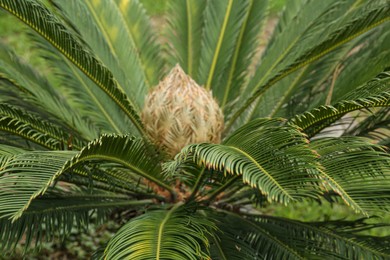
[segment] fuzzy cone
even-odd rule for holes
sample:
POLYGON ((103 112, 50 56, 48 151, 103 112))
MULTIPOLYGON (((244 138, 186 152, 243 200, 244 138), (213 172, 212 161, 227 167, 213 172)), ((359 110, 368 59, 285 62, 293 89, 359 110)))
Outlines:
POLYGON ((164 150, 172 158, 185 146, 192 143, 200 143, 204 142, 215 143, 220 143, 223 126, 223 114, 220 108, 210 92, 200 86, 182 70, 180 66, 176 65, 166 77, 160 82, 158 86, 147 95, 142 113, 142 119, 147 133, 157 146, 164 150))

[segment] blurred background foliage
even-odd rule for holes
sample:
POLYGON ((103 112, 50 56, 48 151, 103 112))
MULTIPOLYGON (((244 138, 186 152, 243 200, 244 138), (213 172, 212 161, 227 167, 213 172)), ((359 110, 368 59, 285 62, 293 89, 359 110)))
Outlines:
MULTIPOLYGON (((74 231, 66 243, 59 241, 52 241, 45 243, 40 252, 30 252, 26 259, 89 259, 92 253, 100 246, 101 241, 107 241, 116 231, 122 225, 120 216, 113 214, 111 218, 101 225, 91 223, 84 234, 74 231)), ((323 201, 306 201, 286 206, 279 204, 268 205, 267 203, 261 206, 262 213, 305 221, 339 220, 348 216, 345 220, 351 220, 364 216, 356 214, 349 208, 340 204, 333 204, 325 200, 323 201)), ((24 58, 26 62, 30 63, 39 68, 42 74, 49 75, 48 71, 50 70, 43 59, 34 54, 35 50, 27 35, 26 26, 18 21, 15 17, 8 15, 4 12, 0 10, 0 41, 8 44, 14 47, 14 51, 24 58)), ((163 19, 161 17, 165 10, 165 0, 140 0, 144 5, 148 13, 157 19, 163 19)), ((270 19, 275 20, 278 15, 282 10, 286 0, 271 0, 270 13, 270 19)), ((390 236, 390 227, 384 227, 366 231, 366 234, 381 236, 390 236)), ((23 245, 20 245, 12 257, 0 255, 0 260, 13 260, 22 259, 23 251, 23 245)), ((381 222, 390 224, 390 216, 384 216, 381 222)), ((379 211, 377 215, 382 215, 379 211)), ((375 219, 370 220, 375 222, 375 219)))

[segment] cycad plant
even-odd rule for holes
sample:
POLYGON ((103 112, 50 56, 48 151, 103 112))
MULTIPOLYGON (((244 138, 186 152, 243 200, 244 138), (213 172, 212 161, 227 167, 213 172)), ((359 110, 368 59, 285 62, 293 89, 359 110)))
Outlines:
POLYGON ((0 6, 30 27, 29 37, 49 67, 45 74, 26 63, 3 43, 0 49, 0 246, 2 252, 11 252, 19 241, 23 241, 27 248, 38 247, 45 241, 58 237, 64 240, 73 227, 83 229, 92 218, 102 223, 111 211, 129 212, 126 222, 94 257, 111 259, 390 259, 390 239, 365 235, 362 231, 383 225, 365 219, 306 222, 269 215, 263 208, 271 203, 289 204, 314 200, 345 204, 367 217, 389 213, 390 207, 390 158, 385 146, 389 144, 390 100, 390 3, 386 0, 300 0, 288 1, 273 34, 264 50, 263 28, 267 17, 267 0, 167 0, 166 23, 152 26, 150 18, 139 1, 121 0, 0 0, 0 6))

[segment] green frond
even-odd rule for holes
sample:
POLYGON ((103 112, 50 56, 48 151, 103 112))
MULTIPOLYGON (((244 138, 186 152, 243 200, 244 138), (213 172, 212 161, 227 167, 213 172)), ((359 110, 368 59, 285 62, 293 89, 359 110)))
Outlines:
POLYGON ((17 17, 33 29, 48 41, 75 65, 79 69, 101 88, 107 95, 111 97, 130 119, 140 132, 143 133, 143 128, 136 107, 123 92, 117 87, 117 83, 112 74, 106 67, 87 51, 56 17, 47 9, 36 1, 30 0, 25 0, 16 2, 9 0, 0 0, 0 7, 1 7, 17 17))
POLYGON ((32 112, 39 114, 44 118, 53 122, 70 131, 88 136, 91 131, 90 127, 72 107, 60 92, 54 88, 52 84, 35 69, 28 65, 21 59, 6 45, 0 43, 0 78, 6 79, 9 84, 6 84, 4 81, 0 83, 0 101, 5 103, 11 103, 32 112))
MULTIPOLYGON (((102 137, 90 143, 79 152, 66 151, 50 152, 32 152, 14 155, 1 171, 0 182, 2 189, 0 192, 0 200, 4 202, 0 210, 1 217, 8 217, 14 220, 18 219, 29 206, 32 200, 38 196, 44 194, 47 189, 55 183, 59 176, 68 171, 75 170, 76 175, 80 166, 90 162, 96 164, 101 164, 105 162, 109 162, 121 165, 140 177, 143 177, 164 188, 173 194, 171 187, 166 184, 161 178, 160 174, 160 166, 156 156, 148 155, 148 149, 142 139, 137 139, 124 136, 111 136, 103 135, 102 137)), ((107 172, 112 178, 118 178, 122 181, 126 181, 123 174, 115 174, 115 171, 107 172)), ((127 182, 134 181, 129 174, 127 182)), ((87 174, 86 178, 90 178, 87 174)))
POLYGON ((137 260, 146 259, 170 259, 174 260, 191 259, 195 260, 202 259, 209 259, 207 249, 210 243, 208 239, 216 229, 215 225, 202 214, 187 206, 177 204, 165 210, 151 210, 140 216, 131 220, 121 228, 109 242, 105 250, 104 255, 104 259, 132 259, 137 260))
POLYGON ((79 150, 86 143, 83 139, 64 132, 59 128, 46 121, 18 108, 4 104, 0 106, 0 130, 22 137, 22 138, 40 145, 48 149, 55 150, 62 150, 67 148, 79 150))
MULTIPOLYGON (((258 105, 252 106, 258 102, 258 98, 268 89, 280 80, 295 71, 321 58, 349 41, 374 28, 386 22, 390 19, 388 14, 390 6, 384 1, 379 1, 374 3, 368 3, 360 7, 351 9, 347 12, 346 17, 341 16, 335 23, 332 20, 336 18, 325 14, 333 12, 333 6, 329 4, 327 9, 322 9, 322 16, 327 19, 320 19, 314 24, 309 23, 309 29, 318 28, 318 22, 322 23, 332 21, 329 25, 316 32, 318 35, 313 34, 308 37, 303 37, 298 49, 294 48, 296 42, 292 42, 291 47, 283 48, 278 49, 285 49, 285 55, 277 59, 271 59, 275 62, 273 66, 261 65, 269 69, 269 73, 262 73, 259 69, 249 84, 248 91, 253 92, 249 95, 243 94, 243 103, 229 121, 227 128, 231 127, 235 120, 251 106, 254 111, 258 105)), ((311 10, 314 11, 317 7, 318 3, 315 1, 315 7, 311 10)), ((301 17, 316 17, 312 14, 301 17)), ((320 2, 325 4, 325 1, 320 2)))
MULTIPOLYGON (((332 84, 334 77, 337 76, 341 66, 348 66, 345 61, 350 56, 352 51, 364 41, 372 47, 376 45, 378 36, 380 32, 374 34, 371 33, 368 38, 366 34, 363 40, 358 38, 340 47, 329 55, 318 61, 312 63, 300 69, 279 81, 272 87, 265 91, 263 95, 259 98, 259 103, 258 108, 251 113, 252 117, 272 117, 279 116, 287 118, 291 118, 297 114, 302 113, 327 102, 327 98, 335 88, 332 84)), ((352 89, 357 86, 348 84, 348 88, 352 89)), ((367 59, 361 62, 367 63, 371 60, 367 59)), ((383 71, 381 68, 374 76, 383 71)), ((345 89, 347 87, 344 84, 341 88, 345 89)))
POLYGON ((135 174, 148 180, 156 184, 169 191, 173 194, 172 188, 168 185, 160 174, 161 173, 160 158, 152 152, 152 148, 141 139, 133 138, 135 137, 112 135, 102 135, 100 138, 91 142, 80 151, 77 155, 67 162, 64 165, 63 169, 68 169, 76 166, 81 163, 88 162, 95 162, 99 163, 106 162, 118 164, 124 167, 135 174))
POLYGON ((160 77, 163 64, 160 55, 161 51, 155 40, 150 24, 150 19, 138 1, 129 1, 111 0, 109 1, 87 1, 83 2, 75 1, 54 1, 66 18, 77 30, 87 44, 94 50, 94 54, 110 69, 124 92, 129 96, 133 97, 138 106, 141 106, 148 89, 157 84, 160 77))
POLYGON ((341 138, 325 138, 313 141, 310 146, 318 152, 320 156, 318 160, 324 168, 323 176, 324 184, 331 187, 330 190, 339 195, 347 205, 351 206, 356 211, 368 215, 370 211, 389 211, 390 191, 390 155, 379 146, 370 143, 365 139, 354 137, 343 137, 341 138))
POLYGON ((312 189, 314 184, 317 180, 316 173, 318 165, 315 162, 316 155, 308 146, 308 141, 304 135, 296 128, 281 124, 281 120, 265 119, 259 119, 251 122, 239 129, 220 145, 207 143, 190 145, 184 148, 176 158, 177 162, 185 161, 187 156, 198 164, 206 166, 207 168, 230 174, 242 176, 242 181, 252 187, 260 190, 271 201, 276 201, 286 204, 289 202, 305 196, 313 196, 317 193, 312 189))
POLYGON ((0 250, 4 253, 12 251, 19 241, 23 240, 25 249, 34 246, 37 251, 42 243, 53 240, 54 238, 65 239, 72 229, 76 228, 81 229, 85 229, 92 220, 100 224, 105 220, 107 215, 112 209, 121 208, 142 208, 146 205, 151 203, 151 200, 133 200, 128 197, 103 193, 101 191, 97 194, 77 192, 79 193, 62 192, 61 194, 48 192, 45 195, 34 200, 20 218, 15 221, 5 218, 0 218, 0 250))
MULTIPOLYGON (((266 216, 255 216, 244 218, 235 216, 235 223, 240 223, 240 226, 236 225, 234 230, 243 230, 238 234, 244 237, 244 240, 250 241, 251 245, 263 249, 262 243, 271 243, 265 239, 261 231, 269 236, 274 237, 277 242, 287 248, 294 248, 301 258, 318 259, 322 258, 353 259, 361 257, 364 259, 385 259, 389 257, 390 251, 388 244, 388 238, 378 238, 367 236, 357 235, 360 231, 381 226, 380 225, 364 223, 364 219, 353 221, 341 221, 317 222, 313 223, 307 222, 303 222, 282 218, 266 216), (250 222, 250 226, 244 225, 250 222)), ((278 244, 274 242, 272 247, 267 250, 273 252, 278 244)), ((263 255, 267 256, 268 251, 259 250, 263 255)))
POLYGON ((55 87, 60 89, 70 104, 84 120, 94 127, 93 130, 83 131, 88 133, 87 137, 89 141, 96 138, 102 133, 116 133, 120 134, 131 133, 137 133, 136 129, 126 115, 108 95, 83 73, 79 70, 67 59, 62 55, 51 45, 41 37, 33 33, 30 37, 35 44, 40 55, 44 57, 46 62, 51 66, 58 82, 55 82, 55 87))
POLYGON ((358 120, 361 118, 357 116, 356 124, 352 126, 345 131, 344 135, 361 136, 366 137, 371 139, 375 142, 377 142, 381 145, 390 145, 390 131, 389 133, 390 125, 390 111, 388 107, 379 109, 379 111, 369 115, 362 120, 358 120))
POLYGON ((6 218, 14 221, 21 217, 23 213, 29 206, 32 200, 42 194, 53 184, 56 173, 62 168, 62 165, 76 154, 75 152, 68 151, 52 152, 34 152, 18 154, 9 159, 6 165, 1 169, 0 176, 0 185, 2 188, 0 191, 0 218, 6 218))
POLYGON ((390 49, 386 47, 388 42, 390 42, 390 23, 388 22, 379 27, 379 28, 372 33, 363 35, 355 48, 348 54, 346 58, 340 61, 341 71, 334 80, 334 89, 330 104, 341 101, 343 99, 347 98, 349 93, 354 93, 355 88, 374 78, 389 67, 389 63, 388 58, 390 54, 390 49), (364 73, 355 73, 360 71, 364 71, 364 73))
POLYGON ((224 86, 219 85, 223 73, 228 67, 229 61, 233 55, 238 37, 240 33, 240 29, 245 19, 248 9, 249 1, 244 1, 231 0, 227 1, 207 1, 204 13, 205 24, 202 37, 198 79, 194 79, 200 84, 204 84, 206 89, 213 90, 213 95, 220 101, 222 101, 224 93, 224 86))
POLYGON ((178 1, 172 0, 167 2, 167 12, 168 28, 165 33, 170 44, 168 44, 167 49, 169 54, 168 61, 170 67, 174 67, 178 62, 185 72, 194 79, 197 80, 199 67, 202 35, 202 31, 204 26, 204 11, 206 4, 206 0, 190 1, 192 0, 178 1))
POLYGON ((253 58, 259 47, 260 35, 262 31, 259 27, 264 25, 267 14, 268 1, 257 1, 249 0, 245 18, 240 29, 240 32, 235 45, 233 55, 228 66, 225 70, 223 76, 221 76, 221 83, 216 82, 224 93, 221 103, 221 107, 225 110, 225 114, 229 114, 230 108, 226 111, 225 106, 232 106, 236 100, 239 92, 243 90, 250 70, 250 67, 253 62, 253 58))
POLYGON ((217 244, 212 244, 211 248, 214 253, 216 258, 228 259, 232 256, 232 259, 243 259, 238 256, 248 256, 248 259, 304 259, 303 255, 297 250, 300 248, 293 247, 284 241, 289 237, 281 238, 279 234, 275 234, 271 232, 265 227, 260 225, 251 219, 246 217, 226 212, 226 214, 222 214, 219 216, 217 228, 221 231, 221 235, 218 237, 220 242, 217 244), (225 255, 225 258, 223 256, 222 251, 225 255), (219 246, 219 250, 215 249, 219 246))
POLYGON ((298 126, 304 130, 309 136, 313 136, 321 130, 337 120, 347 113, 353 111, 371 107, 385 107, 389 106, 390 98, 390 76, 389 72, 383 72, 374 79, 361 86, 354 91, 349 93, 343 97, 342 101, 331 106, 321 106, 310 111, 296 116, 290 120, 290 123, 298 126))

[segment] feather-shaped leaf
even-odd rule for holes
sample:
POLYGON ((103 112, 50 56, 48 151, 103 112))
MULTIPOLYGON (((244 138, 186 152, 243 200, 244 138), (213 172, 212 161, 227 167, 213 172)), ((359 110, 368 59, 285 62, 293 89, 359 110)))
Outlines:
POLYGON ((160 77, 163 64, 160 55, 161 51, 159 47, 155 42, 155 37, 152 33, 150 25, 149 18, 138 1, 130 1, 111 0, 107 1, 54 1, 56 4, 81 35, 83 40, 94 50, 94 54, 102 60, 104 64, 110 68, 114 76, 118 81, 123 91, 129 96, 136 96, 135 101, 139 107, 141 106, 148 89, 157 84, 160 77))
POLYGON ((242 1, 231 0, 227 1, 208 1, 205 8, 204 14, 205 24, 202 37, 199 70, 199 76, 197 80, 198 84, 204 84, 206 89, 212 89, 216 98, 221 101, 223 98, 224 91, 224 86, 219 86, 219 81, 230 60, 233 55, 235 46, 248 9, 249 1, 242 1))
POLYGON ((197 80, 199 65, 202 35, 202 31, 204 24, 204 12, 206 1, 202 0, 197 1, 185 0, 176 1, 176 0, 167 1, 168 17, 167 15, 168 23, 168 28, 166 35, 170 43, 167 47, 170 56, 168 60, 170 66, 173 67, 178 63, 188 75, 197 80))
POLYGON ((9 0, 0 0, 0 7, 1 7, 17 17, 41 35, 55 47, 84 73, 104 91, 108 95, 112 98, 131 120, 138 130, 143 134, 143 127, 133 102, 117 87, 116 81, 113 77, 111 72, 100 62, 85 49, 82 45, 50 11, 36 1, 30 0, 25 0, 16 2, 9 0))
POLYGON ((243 217, 236 215, 230 214, 220 221, 223 225, 219 228, 223 231, 231 233, 230 238, 240 241, 244 241, 254 249, 258 257, 281 259, 321 259, 325 258, 338 259, 353 259, 361 257, 365 259, 385 259, 389 257, 390 251, 388 238, 380 238, 358 235, 356 232, 382 226, 374 224, 366 224, 364 220, 350 221, 334 221, 313 223, 307 222, 303 222, 282 218, 266 216, 253 216, 243 217))
POLYGON ((39 53, 52 68, 53 72, 57 77, 53 85, 61 91, 65 95, 67 100, 80 115, 97 129, 88 135, 88 140, 96 139, 102 133, 116 133, 121 134, 130 133, 136 133, 137 131, 125 114, 110 97, 83 73, 74 66, 71 62, 58 52, 59 51, 35 33, 29 36, 34 42, 38 49, 39 53))
POLYGON ((223 76, 221 76, 221 83, 217 83, 224 93, 221 103, 221 107, 224 108, 226 104, 232 106, 239 92, 243 90, 249 73, 251 64, 252 64, 254 55, 258 49, 260 37, 261 29, 259 26, 263 25, 267 12, 268 1, 256 1, 250 0, 246 12, 245 20, 243 21, 237 41, 234 47, 234 51, 228 67, 225 70, 223 76))
POLYGON ((104 253, 104 258, 109 259, 132 259, 136 260, 159 259, 170 259, 174 260, 191 259, 195 260, 200 259, 208 259, 208 255, 206 249, 209 245, 208 237, 215 229, 215 225, 203 215, 192 208, 178 204, 169 209, 149 211, 143 215, 131 220, 119 230, 113 238, 109 241, 104 253))
POLYGON ((5 83, 7 82, 0 83, 0 101, 10 103, 25 108, 25 110, 39 114, 47 120, 54 122, 70 132, 79 133, 88 137, 93 130, 91 128, 85 120, 81 119, 81 115, 77 111, 73 110, 65 97, 59 91, 58 92, 48 80, 38 73, 38 71, 24 62, 6 45, 0 43, 0 78, 6 79, 11 85, 5 83))
MULTIPOLYGON (((390 19, 389 14, 390 6, 384 1, 379 1, 374 3, 372 2, 366 4, 347 13, 347 17, 342 17, 336 22, 330 24, 328 28, 318 31, 318 33, 324 33, 325 37, 316 37, 312 34, 310 38, 302 37, 306 44, 299 44, 299 51, 294 48, 289 48, 284 52, 290 56, 283 56, 275 61, 275 65, 265 68, 272 68, 268 73, 262 74, 259 70, 249 84, 248 91, 252 92, 251 96, 243 95, 243 104, 235 113, 231 119, 227 127, 230 128, 236 119, 251 106, 255 111, 256 107, 251 105, 257 104, 259 97, 270 87, 283 78, 295 71, 321 58, 325 55, 342 45, 369 30, 382 24, 390 19)), ((333 11, 333 7, 329 5, 328 9, 324 9, 323 16, 329 19, 325 14, 333 11)), ((318 20, 322 22, 327 21, 323 19, 318 20)), ((313 25, 317 29, 318 23, 313 25)), ((301 17, 314 17, 311 15, 301 17)))
POLYGON ((302 128, 309 136, 313 136, 325 127, 329 126, 333 122, 340 118, 347 113, 356 110, 369 107, 385 107, 389 106, 390 98, 390 72, 383 72, 374 79, 361 86, 354 91, 347 94, 342 101, 331 106, 321 106, 310 111, 296 116, 290 120, 290 122, 302 128))
POLYGON ((243 182, 248 184, 253 187, 258 189, 267 196, 269 200, 284 203, 286 204, 303 196, 312 196, 316 193, 313 189, 313 185, 316 181, 316 170, 318 165, 315 162, 316 155, 308 146, 308 140, 297 128, 280 125, 282 121, 267 119, 259 119, 251 122, 239 129, 222 144, 200 144, 190 145, 184 148, 177 158, 178 161, 185 160, 187 156, 199 164, 208 168, 228 173, 234 175, 242 176, 243 182))
POLYGON ((319 161, 324 167, 324 179, 326 182, 336 194, 340 195, 343 200, 357 212, 361 212, 367 215, 369 211, 378 210, 389 211, 390 189, 390 155, 384 151, 381 147, 369 143, 368 140, 357 138, 324 138, 312 142, 310 146, 320 154, 319 161))
POLYGON ((284 241, 286 238, 282 239, 254 221, 245 217, 230 213, 225 214, 227 215, 221 215, 217 227, 221 230, 220 243, 216 244, 212 244, 213 251, 217 259, 231 259, 230 256, 234 259, 243 259, 239 256, 250 256, 252 257, 247 259, 305 259, 298 250, 298 248, 294 248, 284 241), (219 250, 215 250, 215 247, 219 247, 219 250))
MULTIPOLYGON (((0 217, 8 217, 14 220, 18 219, 29 206, 32 200, 38 196, 44 194, 47 189, 55 183, 59 176, 68 171, 73 169, 77 170, 80 165, 84 165, 88 162, 99 164, 106 162, 116 163, 128 169, 139 177, 143 177, 153 182, 169 191, 173 194, 171 187, 166 184, 161 178, 160 174, 160 166, 156 157, 152 155, 148 155, 148 149, 145 144, 141 139, 136 139, 125 136, 109 136, 105 135, 100 138, 90 143, 79 152, 64 151, 58 152, 33 152, 15 155, 12 159, 10 159, 0 173, 0 184, 2 188, 0 191, 0 199, 1 203, 0 212, 0 217)), ((123 175, 113 174, 112 177, 123 181, 123 175)), ((133 181, 130 174, 128 182, 133 181)))
POLYGON ((61 152, 35 152, 18 154, 9 159, 8 163, 1 169, 0 176, 0 185, 2 188, 0 191, 1 204, 0 209, 0 218, 12 219, 12 221, 17 220, 28 207, 33 199, 44 193, 54 182, 55 175, 66 161, 76 154, 75 152, 67 151, 63 151, 61 152))
POLYGON ((139 201, 133 200, 128 197, 110 194, 99 191, 99 193, 91 194, 91 192, 85 193, 79 192, 75 193, 65 192, 58 194, 50 192, 43 197, 38 198, 32 202, 28 209, 23 214, 20 218, 15 221, 4 218, 0 218, 0 248, 3 252, 12 251, 19 241, 24 238, 24 247, 26 249, 34 244, 37 250, 43 242, 50 241, 55 237, 62 239, 66 238, 74 228, 86 228, 89 222, 94 221, 100 224, 106 219, 106 215, 113 209, 118 208, 139 208, 151 203, 151 200, 143 200, 139 201))
POLYGON ((61 129, 50 123, 46 122, 41 118, 32 115, 32 114, 20 109, 7 105, 0 105, 0 130, 5 131, 20 136, 25 139, 40 145, 46 148, 54 150, 61 150, 69 146, 78 150, 86 143, 82 138, 65 133, 61 129))

